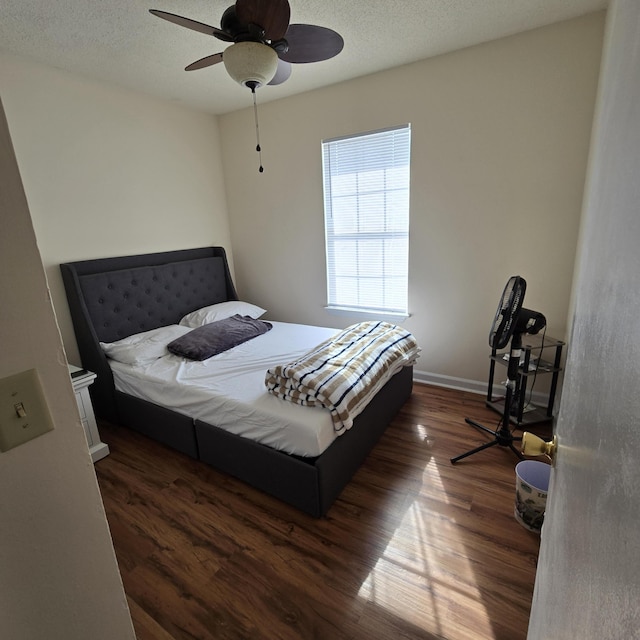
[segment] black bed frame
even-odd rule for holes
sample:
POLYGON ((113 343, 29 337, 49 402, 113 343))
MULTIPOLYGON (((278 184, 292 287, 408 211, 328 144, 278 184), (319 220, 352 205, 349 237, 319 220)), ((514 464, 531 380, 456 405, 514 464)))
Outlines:
POLYGON ((388 425, 412 392, 412 367, 406 367, 391 379, 356 419, 352 428, 337 439, 317 458, 305 458, 284 453, 211 425, 116 390, 110 367, 99 342, 112 342, 136 333, 179 322, 184 315, 201 307, 238 298, 229 270, 225 252, 221 246, 66 263, 60 266, 83 367, 98 375, 90 390, 96 415, 111 422, 124 425, 236 477, 315 517, 323 516, 359 467, 388 425))

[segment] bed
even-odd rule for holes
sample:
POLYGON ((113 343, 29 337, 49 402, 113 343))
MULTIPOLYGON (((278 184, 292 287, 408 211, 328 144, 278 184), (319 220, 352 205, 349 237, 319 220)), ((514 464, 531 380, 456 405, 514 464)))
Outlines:
MULTIPOLYGON (((195 371, 196 378, 200 375, 198 365, 172 365, 148 367, 147 373, 153 387, 154 382, 161 395, 139 392, 127 384, 127 369, 107 358, 103 346, 138 334, 178 324, 185 315, 207 306, 238 300, 223 247, 206 247, 193 249, 65 263, 60 266, 83 367, 98 375, 90 390, 96 416, 126 426, 233 476, 315 517, 323 516, 362 463, 387 426, 412 393, 412 366, 405 366, 388 380, 355 419, 350 429, 320 445, 317 452, 284 442, 252 439, 248 413, 221 428, 206 410, 206 403, 190 415, 162 390, 171 388, 158 376, 166 374, 182 377, 184 371, 195 371)), ((287 328, 285 323, 272 322, 273 329, 259 340, 273 350, 287 328)), ((303 325, 292 325, 300 334, 300 348, 317 338, 308 336, 303 325)), ((286 411, 313 414, 327 410, 298 407, 286 411)), ((290 405, 283 400, 273 397, 267 402, 290 405)))

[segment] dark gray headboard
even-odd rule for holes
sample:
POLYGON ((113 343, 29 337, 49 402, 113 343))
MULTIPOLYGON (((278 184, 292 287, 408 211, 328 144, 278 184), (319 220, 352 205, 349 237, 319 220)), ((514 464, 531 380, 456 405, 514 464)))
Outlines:
POLYGON ((111 342, 133 334, 178 322, 187 313, 204 306, 238 298, 231 278, 224 248, 220 247, 201 248, 151 254, 91 260, 61 264, 60 266, 83 367, 95 372, 99 376, 90 389, 96 413, 105 418, 118 421, 112 374, 99 342, 111 342))

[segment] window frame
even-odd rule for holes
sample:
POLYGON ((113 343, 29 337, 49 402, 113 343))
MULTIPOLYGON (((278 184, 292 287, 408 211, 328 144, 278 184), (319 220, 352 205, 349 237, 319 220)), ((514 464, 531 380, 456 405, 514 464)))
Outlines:
MULTIPOLYGON (((410 208, 411 124, 406 124, 322 140, 322 156, 327 302, 326 309, 331 313, 342 315, 366 314, 367 317, 379 319, 390 318, 394 320, 409 317, 408 302, 410 208), (395 279, 401 281, 402 286, 401 305, 389 305, 389 298, 383 293, 380 304, 358 304, 356 300, 349 304, 339 301, 336 264, 337 258, 336 244, 350 240, 357 246, 350 256, 358 264, 358 244, 364 247, 366 242, 379 241, 383 247, 394 240, 399 240, 404 245, 400 260, 391 259, 382 269, 382 274, 368 276, 354 265, 355 288, 357 295, 361 295, 366 280, 382 281, 383 288, 395 279), (382 214, 374 214, 375 221, 385 225, 385 230, 372 232, 359 230, 339 234, 335 229, 336 203, 340 201, 334 194, 333 182, 340 175, 346 175, 351 167, 356 180, 366 173, 365 169, 382 171, 386 181, 389 172, 400 169, 403 178, 400 182, 395 178, 396 188, 386 186, 382 189, 384 205, 382 214), (394 150, 383 149, 383 161, 377 166, 379 157, 357 160, 358 146, 367 148, 367 137, 371 143, 370 148, 374 151, 377 142, 383 140, 384 145, 398 143, 401 152, 397 158, 394 150), (404 219, 401 230, 394 230, 388 220, 398 202, 386 197, 390 194, 405 194, 401 215, 404 219), (354 155, 348 160, 332 169, 332 154, 338 154, 340 143, 344 143, 342 153, 352 142, 355 148, 354 155), (389 270, 392 265, 396 271, 400 264, 401 272, 390 275, 389 270)), ((367 194, 366 190, 356 186, 350 195, 356 202, 356 212, 353 222, 358 227, 366 222, 366 216, 360 213, 360 202, 367 194)), ((345 200, 349 197, 349 193, 341 195, 345 200)))

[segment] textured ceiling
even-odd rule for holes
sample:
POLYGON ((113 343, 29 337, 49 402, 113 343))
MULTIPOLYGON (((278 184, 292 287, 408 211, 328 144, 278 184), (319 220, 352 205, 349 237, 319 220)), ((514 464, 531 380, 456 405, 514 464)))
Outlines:
MULTIPOLYGON (((186 65, 200 58, 223 50, 228 45, 212 37, 171 24, 149 14, 148 8, 160 9, 215 26, 231 0, 222 0, 1 0, 0 5, 0 51, 23 57, 99 81, 135 89, 205 111, 219 114, 250 106, 250 91, 232 82, 222 65, 191 72, 183 71, 186 65)), ((258 92, 259 102, 265 102, 364 75, 606 8, 607 0, 388 0, 291 0, 291 23, 317 24, 337 30, 345 40, 344 51, 332 60, 306 65, 293 65, 292 77, 282 85, 262 87, 258 92)))

